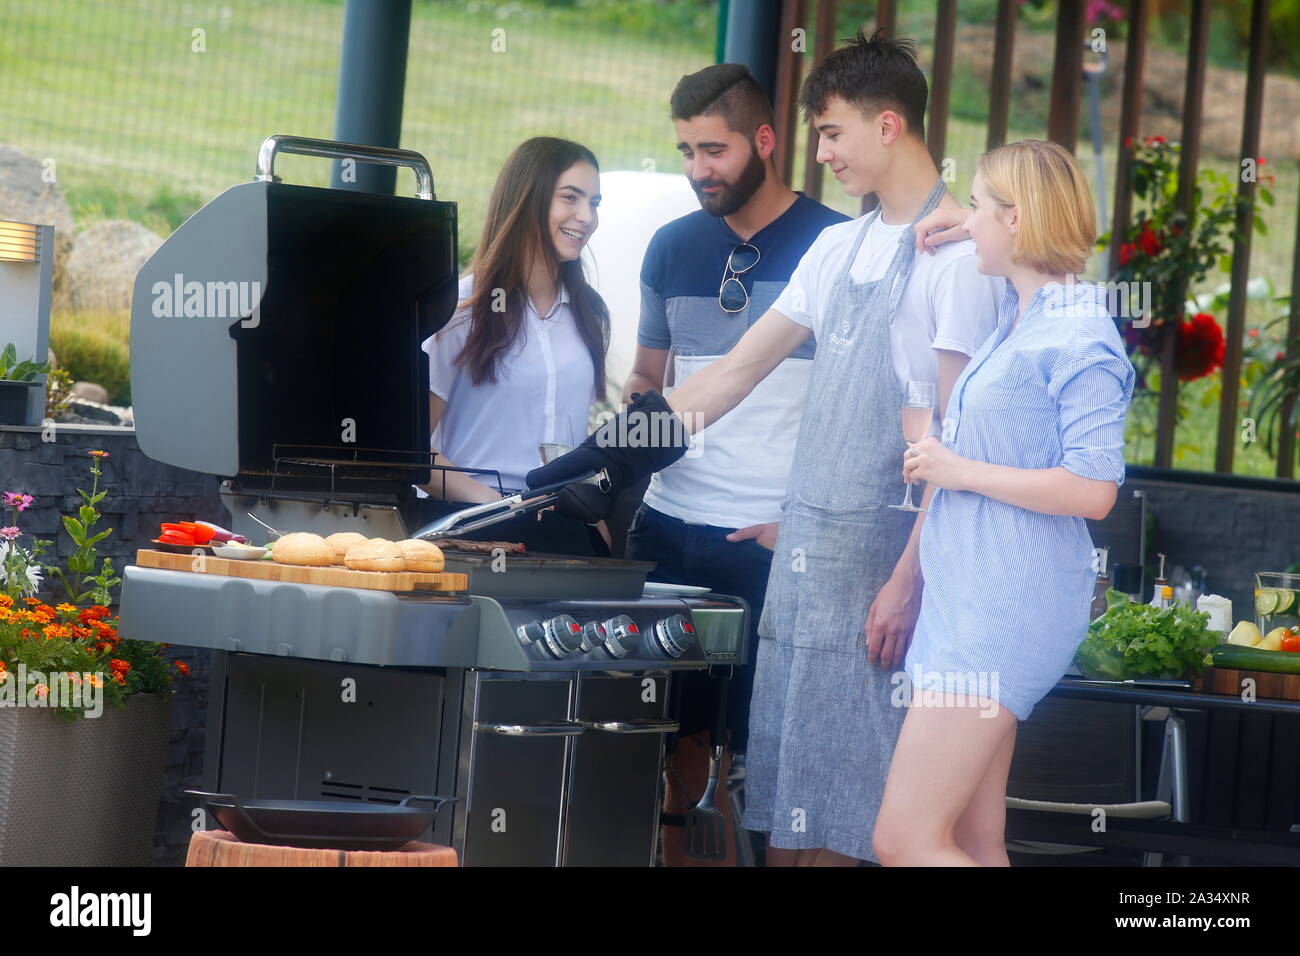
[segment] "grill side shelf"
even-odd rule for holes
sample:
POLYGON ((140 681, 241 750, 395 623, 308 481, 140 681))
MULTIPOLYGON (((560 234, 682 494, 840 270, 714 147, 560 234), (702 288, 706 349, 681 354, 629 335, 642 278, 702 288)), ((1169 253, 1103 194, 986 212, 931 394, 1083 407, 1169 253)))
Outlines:
POLYGON ((226 651, 385 666, 470 666, 475 654, 477 612, 468 598, 400 596, 390 591, 323 587, 297 583, 190 573, 133 565, 124 568, 118 631, 127 638, 226 651))

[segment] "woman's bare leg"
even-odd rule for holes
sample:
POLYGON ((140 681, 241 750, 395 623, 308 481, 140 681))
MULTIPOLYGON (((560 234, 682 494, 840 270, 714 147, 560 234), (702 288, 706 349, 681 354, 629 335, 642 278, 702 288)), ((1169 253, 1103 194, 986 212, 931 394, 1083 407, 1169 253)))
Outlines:
POLYGON ((958 846, 984 866, 1010 866, 1005 844, 1006 800, 1007 781, 1013 753, 1018 721, 1008 733, 973 798, 956 823, 954 834, 958 846))
POLYGON ((978 791, 1016 722, 1013 714, 985 698, 971 697, 964 702, 969 706, 943 706, 926 699, 923 691, 917 688, 912 706, 905 718, 891 764, 880 811, 875 824, 873 844, 878 859, 886 865, 975 866, 981 863, 958 845, 954 835, 956 824, 978 791))

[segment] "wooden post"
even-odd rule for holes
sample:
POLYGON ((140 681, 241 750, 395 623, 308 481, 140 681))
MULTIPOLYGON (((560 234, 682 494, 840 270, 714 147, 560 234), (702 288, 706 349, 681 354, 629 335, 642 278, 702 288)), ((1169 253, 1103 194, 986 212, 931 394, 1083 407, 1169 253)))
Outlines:
POLYGON ((1058 0, 1055 51, 1048 122, 1048 137, 1073 153, 1077 140, 1082 82, 1084 29, 1085 25, 1083 0, 1058 0))
MULTIPOLYGON (((838 0, 817 0, 815 27, 816 34, 814 44, 814 64, 818 63, 833 50, 835 42, 835 29, 838 0)), ((816 129, 810 124, 807 133, 807 140, 805 152, 804 191, 808 197, 821 201, 823 188, 823 166, 817 159, 819 135, 816 129)))
MULTIPOLYGON (((995 32, 995 42, 990 83, 990 102, 986 148, 992 149, 1006 142, 1009 114, 1009 106, 1018 5, 1015 0, 999 0, 995 32)), ((1147 0, 1135 0, 1143 4, 1147 0)))
POLYGON ((928 113, 927 144, 932 158, 937 166, 942 168, 946 145, 946 133, 950 104, 956 23, 956 0, 938 0, 936 18, 932 72, 932 84, 928 113))
MULTIPOLYGON (((877 0, 876 28, 884 31, 886 35, 894 36, 896 20, 896 0, 877 0)), ((861 214, 866 214, 877 206, 878 200, 874 192, 868 192, 861 199, 861 214)))
POLYGON ((1150 0, 1131 0, 1129 12, 1128 28, 1115 178, 1115 188, 1109 257, 1108 275, 1112 276, 1119 270, 1119 249, 1130 225, 1132 193, 1129 177, 1134 148, 1125 145, 1129 140, 1136 142, 1141 130, 1145 48, 1150 0))
MULTIPOLYGON (((1183 104, 1183 120, 1179 161, 1177 202, 1187 218, 1186 229, 1192 230, 1195 210, 1195 185, 1198 169, 1203 97, 1209 24, 1210 0, 1192 0, 1190 32, 1183 104)), ((1175 358, 1176 354, 1177 326, 1182 321, 1187 289, 1179 287, 1171 290, 1165 304, 1173 313, 1163 316, 1168 325, 1160 353, 1161 383, 1158 403, 1155 466, 1169 468, 1172 464, 1175 434, 1178 386, 1175 358)))
POLYGON ((785 184, 792 180, 795 137, 797 125, 796 104, 803 56, 792 49, 793 31, 805 23, 806 0, 782 0, 776 62, 777 68, 773 106, 776 125, 777 142, 773 159, 778 173, 785 184))
MULTIPOLYGON (((1281 404, 1277 464, 1277 476, 1281 478, 1293 478, 1295 471, 1295 432, 1289 421, 1296 404, 1296 397, 1292 396, 1281 404)), ((1291 278, 1291 292, 1286 337, 1286 352, 1288 356, 1294 355, 1295 349, 1293 343, 1300 335, 1300 208, 1297 209, 1296 231, 1291 278)))
POLYGON ((1247 83, 1239 164, 1237 169, 1239 202, 1232 256, 1231 284, 1225 333, 1226 346, 1221 378, 1222 382, 1215 461, 1215 471, 1232 473, 1235 447, 1238 441, 1240 380, 1247 298, 1257 175, 1245 175, 1240 164, 1249 159, 1252 165, 1259 152, 1268 37, 1269 0, 1252 0, 1247 83))

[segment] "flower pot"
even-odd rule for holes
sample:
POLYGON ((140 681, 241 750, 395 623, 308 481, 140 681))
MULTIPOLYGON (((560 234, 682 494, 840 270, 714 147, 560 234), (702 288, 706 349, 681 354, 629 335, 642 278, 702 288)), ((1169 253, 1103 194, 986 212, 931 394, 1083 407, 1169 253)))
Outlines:
POLYGON ((128 697, 124 711, 106 704, 100 717, 68 722, 46 708, 0 707, 0 866, 142 866, 150 863, 154 825, 161 792, 171 713, 171 696, 138 694, 128 697))
POLYGON ((30 388, 43 387, 44 383, 39 381, 22 381, 0 380, 0 424, 27 424, 30 388))

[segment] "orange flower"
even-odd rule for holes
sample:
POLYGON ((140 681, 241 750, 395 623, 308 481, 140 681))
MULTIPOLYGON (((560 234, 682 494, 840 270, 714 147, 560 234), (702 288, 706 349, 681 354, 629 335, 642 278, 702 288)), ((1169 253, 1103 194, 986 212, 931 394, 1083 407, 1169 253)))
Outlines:
POLYGON ((107 451, 99 450, 93 450, 88 452, 89 455, 94 457, 101 458, 105 458, 109 457, 109 453, 107 451))
POLYGON ((182 675, 188 676, 190 672, 189 666, 184 661, 176 660, 175 665, 182 675))
POLYGON ((37 683, 34 688, 37 697, 42 698, 46 697, 48 693, 48 687, 42 683, 37 683))
POLYGON ((0 607, 0 622, 7 621, 15 618, 15 613, 6 607, 0 607))
POLYGON ((75 605, 69 604, 65 602, 56 606, 56 610, 60 613, 65 614, 72 613, 76 613, 78 610, 75 605))
POLYGON ((39 599, 32 597, 27 597, 22 600, 29 605, 38 605, 42 603, 39 599))
POLYGON ((4 678, 7 672, 7 665, 4 661, 0 661, 0 681, 4 678))
POLYGON ((13 602, 13 598, 6 594, 0 594, 0 608, 8 608, 12 606, 13 602))
POLYGON ((67 675, 70 681, 78 685, 82 684, 82 680, 80 676, 74 672, 67 672, 67 675))
POLYGON ((43 633, 47 639, 58 638, 66 638, 71 636, 71 630, 67 625, 59 624, 47 624, 43 629, 43 633))
POLYGON ((93 687, 100 688, 103 686, 103 678, 98 674, 93 673, 88 676, 88 681, 93 687))
POLYGON ((82 640, 90 638, 94 632, 90 628, 74 625, 71 628, 74 638, 77 639, 82 640))

